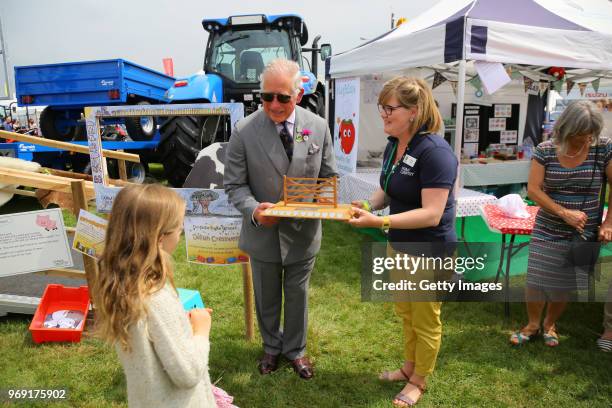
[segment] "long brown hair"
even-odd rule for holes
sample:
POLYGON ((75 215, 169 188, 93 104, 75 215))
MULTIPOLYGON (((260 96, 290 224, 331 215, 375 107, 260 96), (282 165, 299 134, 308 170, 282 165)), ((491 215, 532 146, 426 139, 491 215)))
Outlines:
POLYGON ((417 107, 417 115, 414 122, 413 129, 418 130, 425 126, 425 131, 429 133, 438 133, 441 129, 443 121, 440 113, 437 107, 431 90, 427 83, 421 79, 412 77, 400 76, 387 81, 384 85, 379 95, 378 104, 386 104, 393 95, 398 99, 400 105, 406 108, 417 107))
POLYGON ((165 253, 160 247, 160 239, 165 235, 176 231, 181 225, 186 204, 181 197, 169 188, 156 184, 132 185, 123 188, 117 195, 114 201, 106 234, 104 250, 98 262, 98 270, 95 276, 90 279, 90 291, 95 308, 97 334, 110 343, 119 343, 125 350, 129 350, 129 330, 146 312, 146 298, 165 286, 167 282, 174 286, 170 254, 165 253))

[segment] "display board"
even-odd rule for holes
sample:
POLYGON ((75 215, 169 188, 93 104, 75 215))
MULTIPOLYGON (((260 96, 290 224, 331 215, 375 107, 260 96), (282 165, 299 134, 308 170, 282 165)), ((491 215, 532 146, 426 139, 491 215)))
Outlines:
MULTIPOLYGON (((469 153, 477 153, 483 151, 491 144, 503 143, 510 146, 519 144, 519 124, 520 104, 502 103, 494 103, 490 105, 468 104, 464 105, 464 128, 462 142, 462 146, 465 152, 469 153)), ((452 117, 456 119, 456 104, 452 103, 452 117)))

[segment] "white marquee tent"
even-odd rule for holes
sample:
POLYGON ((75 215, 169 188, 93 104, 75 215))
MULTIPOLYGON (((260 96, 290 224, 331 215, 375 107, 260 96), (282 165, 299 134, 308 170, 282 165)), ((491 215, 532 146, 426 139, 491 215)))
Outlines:
POLYGON ((458 83, 456 151, 460 152, 466 73, 466 62, 471 61, 482 61, 524 65, 535 69, 554 66, 589 70, 576 72, 578 77, 609 77, 612 66, 612 2, 608 0, 442 0, 424 13, 391 31, 358 47, 330 58, 326 68, 332 78, 352 77, 420 67, 431 67, 443 64, 455 68, 458 83))

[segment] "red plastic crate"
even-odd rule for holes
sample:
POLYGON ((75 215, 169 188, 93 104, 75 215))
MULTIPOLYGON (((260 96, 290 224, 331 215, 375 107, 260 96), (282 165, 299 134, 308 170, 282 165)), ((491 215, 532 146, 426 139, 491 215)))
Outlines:
POLYGON ((49 284, 46 288, 29 327, 34 343, 51 342, 79 342, 81 338, 85 322, 82 323, 78 329, 45 328, 43 324, 47 315, 60 310, 76 310, 82 312, 86 320, 90 304, 90 300, 87 286, 82 286, 77 288, 67 287, 57 284, 49 284))

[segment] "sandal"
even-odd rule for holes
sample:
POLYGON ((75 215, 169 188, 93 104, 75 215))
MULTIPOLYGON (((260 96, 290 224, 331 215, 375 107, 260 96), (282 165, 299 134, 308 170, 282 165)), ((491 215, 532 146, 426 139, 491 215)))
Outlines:
POLYGON ((549 347, 557 347, 559 344, 559 337, 554 326, 550 328, 544 333, 543 334, 544 344, 549 347))
POLYGON ((607 339, 599 338, 596 343, 599 348, 602 352, 612 352, 612 341, 611 339, 607 339))
POLYGON ((401 392, 394 397, 393 404, 396 407, 408 407, 416 405, 426 391, 425 386, 414 383, 415 382, 408 381, 408 383, 416 387, 420 392, 420 394, 416 400, 413 399, 407 395, 401 392), (396 403, 395 404, 395 400, 400 401, 405 404, 400 405, 396 403))
POLYGON ((531 341, 540 334, 540 329, 537 329, 537 330, 531 333, 532 334, 527 334, 521 331, 514 332, 510 337, 510 343, 515 346, 519 346, 531 341))
POLYGON ((391 374, 392 372, 386 370, 379 375, 379 380, 386 382, 388 382, 409 381, 410 376, 405 372, 403 367, 400 367, 399 370, 403 377, 404 378, 397 379, 393 379, 391 378, 391 374))

